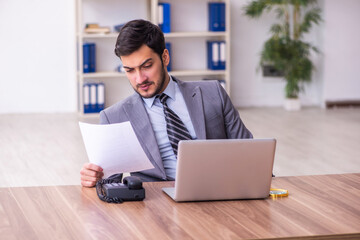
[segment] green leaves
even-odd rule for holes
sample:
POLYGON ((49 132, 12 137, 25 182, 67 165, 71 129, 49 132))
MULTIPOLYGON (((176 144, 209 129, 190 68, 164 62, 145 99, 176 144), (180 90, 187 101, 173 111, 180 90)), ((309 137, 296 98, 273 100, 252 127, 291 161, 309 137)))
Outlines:
POLYGON ((313 24, 320 24, 318 23, 322 20, 320 15, 321 9, 319 8, 315 8, 310 10, 305 14, 303 21, 300 26, 300 34, 306 33, 309 32, 313 24))
POLYGON ((272 36, 280 37, 281 33, 284 32, 284 27, 282 25, 278 24, 273 24, 271 27, 270 32, 274 35, 272 36))
POLYGON ((244 7, 245 14, 251 17, 256 18, 260 17, 264 11, 264 10, 269 11, 271 10, 273 6, 278 5, 285 4, 283 3, 290 1, 288 0, 258 0, 254 1, 251 1, 248 5, 244 7))
POLYGON ((298 97, 299 92, 302 90, 300 86, 300 82, 307 82, 311 81, 311 77, 314 66, 310 59, 310 55, 311 51, 318 52, 317 48, 302 40, 304 33, 308 33, 314 24, 319 24, 322 20, 320 15, 321 9, 317 7, 309 7, 316 4, 317 0, 256 0, 250 2, 244 9, 246 15, 252 18, 258 18, 262 15, 264 11, 270 11, 275 8, 278 18, 281 22, 272 25, 270 31, 272 35, 264 44, 261 54, 260 64, 270 63, 279 71, 284 73, 284 77, 287 82, 285 89, 286 97, 293 98, 298 97), (290 29, 290 22, 292 19, 292 29, 290 29), (292 37, 289 33, 292 32, 292 37))
POLYGON ((264 0, 260 0, 258 1, 253 1, 248 5, 244 8, 245 12, 245 14, 254 18, 256 18, 260 17, 265 9, 268 9, 272 7, 270 6, 265 2, 268 2, 264 0))

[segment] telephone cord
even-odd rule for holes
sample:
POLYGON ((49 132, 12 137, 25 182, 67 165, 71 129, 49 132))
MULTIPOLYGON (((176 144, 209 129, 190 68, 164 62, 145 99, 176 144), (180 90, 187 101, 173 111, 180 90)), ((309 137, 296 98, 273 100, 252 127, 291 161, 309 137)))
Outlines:
POLYGON ((103 192, 102 187, 103 184, 114 183, 121 183, 121 181, 118 181, 110 179, 101 179, 103 180, 99 180, 96 184, 96 191, 99 198, 101 200, 108 203, 123 203, 123 200, 120 198, 115 197, 113 198, 105 196, 103 192))

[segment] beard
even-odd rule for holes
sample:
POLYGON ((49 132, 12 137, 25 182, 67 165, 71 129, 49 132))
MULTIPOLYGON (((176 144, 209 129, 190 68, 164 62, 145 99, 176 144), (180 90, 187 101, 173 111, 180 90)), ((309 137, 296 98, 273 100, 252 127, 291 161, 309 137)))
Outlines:
POLYGON ((162 63, 161 73, 160 78, 155 90, 152 94, 148 95, 141 94, 141 92, 137 90, 141 85, 149 85, 156 84, 152 81, 145 81, 141 84, 137 84, 135 89, 134 87, 134 89, 138 94, 144 98, 151 98, 155 96, 161 92, 162 91, 166 81, 166 74, 162 63))

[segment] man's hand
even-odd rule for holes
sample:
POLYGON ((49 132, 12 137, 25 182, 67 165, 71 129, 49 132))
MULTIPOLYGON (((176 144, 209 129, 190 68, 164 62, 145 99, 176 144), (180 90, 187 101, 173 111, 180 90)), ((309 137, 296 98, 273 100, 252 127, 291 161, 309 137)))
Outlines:
POLYGON ((81 179, 81 185, 85 187, 94 187, 97 181, 101 179, 104 175, 103 170, 101 167, 91 163, 85 163, 80 171, 81 179))

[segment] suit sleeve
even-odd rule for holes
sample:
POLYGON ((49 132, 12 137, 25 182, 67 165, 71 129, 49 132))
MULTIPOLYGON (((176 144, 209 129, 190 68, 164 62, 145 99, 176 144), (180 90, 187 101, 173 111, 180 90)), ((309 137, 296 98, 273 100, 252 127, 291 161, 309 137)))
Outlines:
POLYGON ((245 125, 242 121, 239 114, 238 110, 234 107, 230 99, 230 98, 223 87, 218 83, 217 86, 220 95, 223 102, 223 111, 224 121, 227 137, 229 139, 236 139, 253 138, 253 136, 251 132, 247 129, 245 125))
POLYGON ((100 124, 110 124, 109 119, 108 119, 106 114, 104 110, 103 109, 100 113, 100 124))

